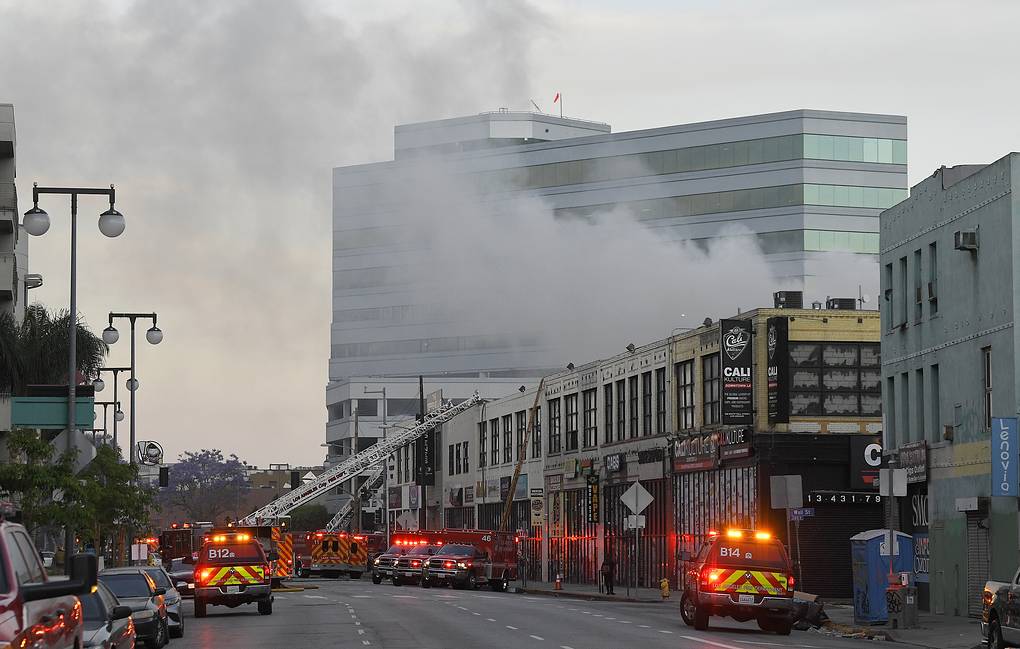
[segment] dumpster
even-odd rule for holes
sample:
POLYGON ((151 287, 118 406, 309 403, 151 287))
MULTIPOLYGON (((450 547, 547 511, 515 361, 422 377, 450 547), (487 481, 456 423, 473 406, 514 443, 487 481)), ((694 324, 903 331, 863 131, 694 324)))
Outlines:
MULTIPOLYGON (((878 529, 859 533, 850 539, 852 563, 854 608, 854 621, 858 624, 885 624, 889 619, 886 602, 886 592, 889 585, 889 575, 890 571, 888 545, 889 530, 878 529)), ((895 532, 896 540, 892 573, 913 572, 913 537, 901 532, 895 532)))

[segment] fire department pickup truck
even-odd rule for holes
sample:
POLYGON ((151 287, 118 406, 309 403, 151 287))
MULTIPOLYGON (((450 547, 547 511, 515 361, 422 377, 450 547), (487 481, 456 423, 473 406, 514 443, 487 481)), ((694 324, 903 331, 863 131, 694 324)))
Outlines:
POLYGON ((259 541, 246 532, 207 535, 200 551, 195 569, 195 596, 194 611, 197 618, 206 617, 208 605, 219 605, 234 608, 242 604, 257 603, 259 614, 271 615, 273 600, 271 590, 272 569, 270 563, 276 558, 272 552, 267 555, 259 541))
POLYGON ((425 561, 422 571, 421 586, 426 588, 436 585, 448 584, 452 587, 473 589, 487 583, 493 591, 507 591, 510 581, 517 580, 517 550, 514 533, 474 530, 443 530, 443 537, 446 543, 435 555, 425 561))
POLYGON ((1020 645, 1020 569, 1014 575, 1011 582, 987 581, 983 590, 983 610, 981 620, 981 634, 987 641, 988 649, 1002 649, 1007 647, 1020 645))
MULTIPOLYGON (((442 545, 440 532, 423 531, 416 533, 405 533, 392 535, 392 545, 384 552, 374 557, 371 562, 372 582, 379 585, 385 579, 394 579, 396 566, 399 560, 417 547, 433 545, 435 550, 439 548, 435 544, 442 545)), ((405 569, 420 572, 420 563, 412 569, 409 563, 405 569)), ((395 585, 399 585, 400 581, 398 577, 395 585)))
POLYGON ((76 595, 84 595, 92 590, 97 582, 97 562, 95 555, 77 555, 72 558, 70 580, 51 579, 47 576, 41 559, 24 527, 18 524, 4 522, 0 517, 0 647, 37 647, 41 649, 66 649, 82 647, 83 621, 83 608, 76 595))
POLYGON ((711 532, 692 562, 688 556, 682 556, 688 563, 685 588, 681 601, 681 613, 685 622, 699 630, 707 630, 710 616, 729 616, 738 621, 756 620, 762 630, 787 635, 791 632, 794 585, 791 563, 782 543, 762 531, 731 529, 722 534, 711 532))

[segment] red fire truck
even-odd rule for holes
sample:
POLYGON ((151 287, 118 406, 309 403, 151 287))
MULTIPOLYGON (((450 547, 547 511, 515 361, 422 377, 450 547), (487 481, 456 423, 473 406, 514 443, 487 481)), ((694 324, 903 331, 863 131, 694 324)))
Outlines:
POLYGON ((433 556, 425 561, 422 570, 421 586, 426 588, 436 585, 448 584, 453 587, 473 589, 487 583, 493 591, 507 591, 510 583, 518 578, 518 553, 514 533, 479 530, 462 530, 448 529, 441 532, 445 545, 433 556))

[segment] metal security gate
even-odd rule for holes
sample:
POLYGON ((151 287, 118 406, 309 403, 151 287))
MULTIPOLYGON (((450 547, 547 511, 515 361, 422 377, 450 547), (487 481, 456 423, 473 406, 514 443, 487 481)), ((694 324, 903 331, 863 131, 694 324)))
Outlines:
POLYGON ((989 578, 990 555, 987 510, 981 510, 974 512, 967 512, 967 538, 968 542, 967 559, 967 614, 971 617, 979 617, 982 613, 982 596, 984 584, 989 578))

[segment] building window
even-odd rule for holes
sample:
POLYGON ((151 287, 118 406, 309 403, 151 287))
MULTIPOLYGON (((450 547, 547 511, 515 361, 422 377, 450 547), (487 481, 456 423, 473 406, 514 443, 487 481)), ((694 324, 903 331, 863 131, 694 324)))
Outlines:
POLYGON ((583 406, 583 444, 585 448, 591 448, 597 445, 597 389, 591 389, 582 392, 583 406))
POLYGON ((560 407, 560 399, 553 399, 548 401, 549 419, 549 442, 548 449, 550 454, 560 453, 562 449, 561 446, 561 430, 560 407))
POLYGON ((929 318, 938 314, 938 288, 937 284, 938 268, 937 242, 933 242, 928 246, 929 258, 928 260, 929 264, 928 273, 927 294, 929 306, 929 318))
POLYGON ((462 471, 462 450, 460 444, 454 445, 455 455, 455 464, 456 468, 455 473, 459 475, 462 471))
POLYGON ((694 359, 675 363, 675 374, 677 397, 677 430, 689 430, 695 428, 695 392, 694 359))
MULTIPOLYGON (((455 456, 454 445, 450 444, 452 445, 448 445, 448 475, 455 475, 454 466, 455 468, 454 460, 455 456)), ((459 471, 459 461, 458 464, 458 473, 459 471)), ((457 452, 459 455, 459 446, 457 452)))
POLYGON ((404 476, 403 478, 404 482, 410 482, 412 473, 411 446, 409 445, 404 447, 404 476))
POLYGON ((626 384, 625 380, 620 380, 616 382, 617 411, 616 420, 617 420, 616 441, 623 441, 625 438, 626 412, 626 384))
POLYGON ((613 441, 614 419, 614 407, 613 384, 609 383, 604 386, 604 402, 605 424, 604 443, 610 443, 613 441))
POLYGON ((904 372, 900 374, 900 390, 901 402, 898 410, 901 416, 900 431, 901 438, 899 442, 903 443, 914 439, 911 429, 911 418, 910 397, 911 399, 909 380, 910 379, 909 372, 904 372))
POLYGON ((464 440, 463 445, 463 472, 466 473, 470 472, 469 465, 469 442, 464 440))
POLYGON ((789 345, 790 373, 790 414, 796 416, 852 416, 881 417, 881 384, 879 343, 833 343, 797 342, 789 345))
POLYGON ((925 298, 922 282, 922 270, 921 266, 922 260, 922 253, 921 249, 916 249, 913 254, 914 262, 914 266, 913 270, 914 276, 914 322, 916 323, 921 321, 923 317, 923 309, 925 298))
POLYGON ((930 440, 933 444, 942 440, 942 427, 940 409, 940 376, 938 363, 930 366, 929 376, 930 378, 930 391, 931 425, 932 433, 930 440))
POLYGON ((908 268, 907 257, 904 256, 899 259, 899 268, 898 289, 900 292, 900 298, 899 313, 897 316, 897 324, 906 324, 908 318, 910 297, 908 293, 908 268))
POLYGON ((629 412, 629 426, 628 435, 631 439, 638 437, 639 413, 638 377, 634 376, 628 378, 629 400, 630 409, 629 412))
POLYGON ((398 482, 402 481, 403 471, 403 448, 397 450, 396 455, 396 476, 398 482))
POLYGON ((886 328, 891 330, 898 324, 895 320, 894 311, 895 299, 894 288, 893 267, 892 263, 886 263, 883 269, 882 281, 883 291, 883 298, 881 306, 881 318, 886 328))
POLYGON ((886 389, 883 400, 886 405, 887 410, 884 422, 885 436, 883 443, 892 448, 898 448, 897 437, 896 417, 895 376, 889 376, 886 380, 886 389))
POLYGON ((531 454, 533 458, 540 458, 542 457, 541 408, 539 406, 534 409, 533 419, 534 423, 534 429, 532 432, 532 452, 531 454))
POLYGON ((917 440, 923 440, 927 438, 925 422, 926 412, 924 394, 924 369, 918 368, 915 372, 914 382, 915 400, 914 406, 916 414, 915 417, 917 424, 917 435, 912 439, 917 440))
POLYGON ((721 394, 720 375, 720 357, 718 353, 702 357, 703 397, 703 425, 710 425, 719 424, 721 420, 720 405, 721 394))
POLYGON ((527 449, 524 446, 524 441, 527 425, 527 411, 519 411, 515 413, 517 434, 516 445, 516 460, 526 460, 527 457, 522 457, 522 449, 525 456, 526 456, 527 449))
POLYGON ((665 381, 666 372, 666 368, 659 368, 655 370, 656 396, 656 434, 661 434, 666 432, 666 379, 665 381))
POLYGON ((498 465, 500 461, 499 448, 499 419, 492 419, 489 423, 491 451, 490 452, 490 465, 494 466, 498 465))
POLYGON ((513 416, 509 414, 502 417, 503 427, 503 463, 510 463, 513 459, 513 416))
POLYGON ((578 446, 578 394, 574 394, 566 395, 564 399, 565 406, 565 426, 566 448, 567 451, 577 450, 578 446))
POLYGON ((652 434, 652 371, 642 373, 641 378, 642 393, 641 400, 642 417, 641 436, 647 436, 652 434))
POLYGON ((486 423, 481 421, 478 425, 479 437, 479 446, 478 466, 482 468, 486 467, 486 463, 487 459, 486 454, 486 423))
POLYGON ((993 408, 992 395, 992 376, 991 347, 984 347, 982 350, 983 367, 984 417, 984 428, 987 432, 991 430, 992 409, 993 408))

